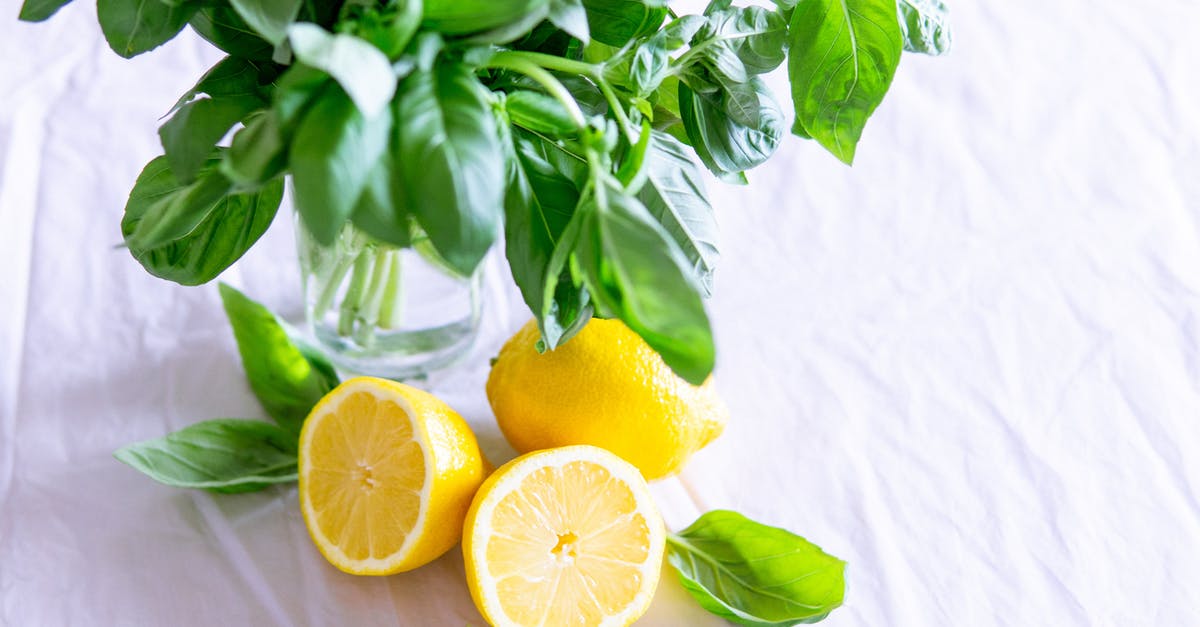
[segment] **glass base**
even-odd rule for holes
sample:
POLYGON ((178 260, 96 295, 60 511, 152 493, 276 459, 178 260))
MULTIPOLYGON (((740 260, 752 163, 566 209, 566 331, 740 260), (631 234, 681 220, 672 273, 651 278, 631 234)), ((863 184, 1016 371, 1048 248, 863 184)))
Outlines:
POLYGON ((340 335, 333 329, 323 325, 312 327, 311 332, 326 355, 337 368, 352 373, 401 380, 425 378, 430 372, 453 365, 468 353, 477 335, 478 325, 469 320, 417 331, 377 332, 373 346, 365 347, 358 344, 353 338, 340 335))

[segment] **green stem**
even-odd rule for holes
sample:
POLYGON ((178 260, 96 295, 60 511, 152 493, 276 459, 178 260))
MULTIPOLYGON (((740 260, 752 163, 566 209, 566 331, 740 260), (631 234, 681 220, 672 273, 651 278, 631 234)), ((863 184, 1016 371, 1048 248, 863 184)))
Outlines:
POLYGON ((361 301, 357 324, 354 335, 360 346, 371 348, 374 343, 376 329, 385 288, 392 279, 389 266, 390 251, 381 247, 374 252, 370 281, 361 301))
POLYGON ((389 279, 384 289, 383 300, 379 315, 380 327, 384 329, 394 329, 400 326, 403 308, 402 273, 402 254, 400 250, 391 250, 388 269, 389 279))
POLYGON ((502 57, 506 59, 517 58, 549 70, 583 76, 593 79, 600 79, 600 69, 598 65, 542 53, 527 51, 505 51, 493 56, 493 60, 497 57, 502 57))
POLYGON ((350 336, 353 332, 356 317, 362 305, 363 296, 363 289, 369 280, 372 268, 370 259, 367 250, 363 250, 355 257, 350 284, 341 303, 338 326, 338 334, 345 337, 350 336))
POLYGON ((560 102, 566 109, 574 124, 581 130, 586 128, 586 119, 576 100, 561 82, 531 58, 543 57, 591 68, 588 64, 537 53, 508 51, 494 54, 484 67, 508 69, 525 75, 542 85, 550 95, 560 102))
POLYGON ((352 266, 353 258, 349 256, 345 256, 338 259, 328 276, 320 280, 320 291, 313 307, 312 320, 317 321, 323 320, 326 313, 332 305, 334 299, 343 279, 352 266))
POLYGON ((609 84, 605 80, 600 80, 596 82, 613 112, 622 131, 631 143, 636 143, 639 136, 631 131, 632 124, 624 110, 615 92, 609 84))

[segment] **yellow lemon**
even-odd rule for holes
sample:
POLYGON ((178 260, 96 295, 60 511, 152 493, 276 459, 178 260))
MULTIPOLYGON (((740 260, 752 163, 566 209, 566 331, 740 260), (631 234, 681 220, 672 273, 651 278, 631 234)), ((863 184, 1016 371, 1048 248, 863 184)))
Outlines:
POLYGON ((635 467, 608 452, 592 446, 573 446, 530 453, 505 464, 483 483, 469 510, 464 530, 463 551, 469 590, 484 618, 497 627, 558 625, 603 626, 629 625, 645 612, 657 586, 664 549, 665 528, 649 494, 646 483, 635 467))
POLYGON ((535 346, 540 336, 535 321, 531 321, 506 342, 494 364, 487 383, 487 394, 501 430, 509 442, 520 452, 580 444, 603 447, 637 466, 647 479, 653 480, 678 473, 691 455, 722 433, 729 414, 712 387, 712 379, 697 387, 676 376, 646 342, 618 320, 593 319, 573 338, 553 351, 538 353, 535 346))
POLYGON ((410 570, 430 562, 454 546, 461 536, 463 522, 472 498, 485 476, 485 465, 474 435, 461 417, 442 401, 421 390, 383 379, 360 377, 344 382, 324 397, 314 408, 304 423, 299 444, 299 493, 301 510, 310 534, 319 551, 336 567, 351 574, 382 575, 410 570))

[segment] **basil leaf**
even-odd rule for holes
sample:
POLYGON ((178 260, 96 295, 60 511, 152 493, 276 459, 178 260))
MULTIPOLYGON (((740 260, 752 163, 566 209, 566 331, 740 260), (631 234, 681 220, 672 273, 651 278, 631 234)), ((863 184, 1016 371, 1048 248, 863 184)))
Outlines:
POLYGON ((948 9, 942 0, 898 0, 899 24, 905 50, 935 56, 946 54, 951 49, 952 39, 948 9))
POLYGON ((307 65, 326 72, 338 82, 366 117, 373 118, 385 109, 395 92, 396 78, 387 57, 377 48, 366 41, 350 35, 329 33, 315 24, 295 24, 288 29, 288 35, 295 57, 307 65))
MULTIPOLYGON (((139 243, 133 236, 144 220, 163 220, 158 214, 171 211, 186 200, 198 198, 194 190, 205 183, 199 181, 190 185, 181 184, 172 173, 165 157, 161 156, 148 163, 139 176, 130 194, 121 227, 131 253, 150 274, 185 285, 197 285, 210 281, 238 259, 261 237, 273 219, 282 199, 282 181, 275 180, 259 191, 224 195, 199 208, 200 218, 195 226, 180 236, 152 246, 139 243)), ((222 178, 215 170, 218 159, 211 159, 200 175, 203 180, 222 178)))
POLYGON ((20 10, 19 16, 19 20, 30 22, 40 22, 49 18, 61 8, 73 0, 25 0, 20 10))
POLYGON ((621 47, 632 40, 658 31, 668 13, 665 1, 652 0, 583 0, 592 39, 611 46, 621 47))
POLYGON ((286 158, 284 140, 279 126, 277 114, 271 109, 253 115, 245 120, 245 126, 234 135, 230 147, 225 152, 220 167, 221 172, 236 184, 253 187, 263 184, 281 174, 286 166, 286 158))
POLYGON ((733 511, 717 510, 706 513, 681 533, 667 536, 667 558, 678 572, 683 585, 703 607, 714 614, 743 625, 766 627, 818 622, 842 604, 845 584, 844 577, 845 562, 827 554, 807 540, 784 529, 761 524, 733 511))
POLYGON ((268 92, 260 86, 274 80, 278 75, 278 66, 235 56, 227 56, 207 71, 193 88, 180 97, 168 113, 173 113, 202 94, 206 94, 212 97, 251 97, 256 98, 265 104, 268 99, 268 92))
POLYGON ((296 435, 269 423, 254 420, 216 419, 197 423, 163 437, 132 444, 116 451, 113 457, 159 482, 174 487, 205 489, 220 493, 238 493, 260 490, 272 484, 291 482, 297 480, 297 448, 296 435))
POLYGON ((352 214, 352 220, 357 227, 373 237, 398 247, 406 247, 412 245, 412 230, 411 217, 407 208, 408 201, 400 171, 396 167, 394 156, 390 151, 384 151, 369 174, 366 185, 352 214))
POLYGON ((220 283, 220 292, 225 310, 236 339, 247 378, 254 393, 266 411, 277 423, 293 432, 298 432, 305 418, 318 401, 338 384, 338 377, 332 366, 316 351, 294 337, 282 321, 266 308, 227 284, 220 283))
POLYGON ((408 206, 442 257, 463 276, 471 275, 497 236, 502 218, 502 207, 505 184, 504 154, 498 130, 488 101, 489 95, 469 68, 461 64, 446 64, 410 75, 400 84, 395 117, 405 123, 396 125, 397 155, 409 199, 408 206))
POLYGON ((882 100, 891 82, 900 57, 902 41, 894 0, 805 0, 797 5, 790 24, 788 70, 796 116, 796 125, 845 163, 852 164, 857 143, 868 118, 882 100))
MULTIPOLYGON (((561 343, 567 333, 584 313, 587 304, 586 293, 564 276, 562 264, 552 270, 551 260, 573 215, 580 193, 573 179, 579 175, 586 176, 586 166, 581 162, 563 162, 555 153, 560 151, 549 143, 533 135, 517 131, 512 137, 514 154, 510 160, 512 171, 505 204, 505 233, 506 253, 512 274, 524 300, 537 319, 545 344, 552 349, 561 343), (577 171, 566 175, 559 169, 565 167, 573 168, 577 171)), ((567 253, 573 245, 569 243, 564 248, 567 253)))
POLYGON ((505 110, 512 123, 535 132, 553 137, 569 137, 577 134, 578 128, 566 110, 558 100, 543 93, 526 90, 518 90, 510 93, 504 99, 505 110))
POLYGON ((97 9, 101 29, 111 49, 123 58, 129 58, 153 49, 175 37, 182 29, 196 9, 193 4, 170 5, 158 0, 98 0, 97 9))
POLYGON ((203 7, 192 17, 189 23, 198 34, 219 49, 233 56, 264 61, 271 61, 274 49, 273 45, 254 34, 249 26, 231 7, 225 6, 203 7))
POLYGON ((711 329, 696 282, 692 280, 688 263, 676 244, 640 202, 615 185, 606 184, 604 203, 592 195, 578 210, 584 214, 576 254, 586 278, 588 290, 602 314, 618 317, 649 344, 678 375, 694 385, 702 384, 712 371, 715 356, 711 329))
POLYGON ((684 83, 680 83, 678 91, 680 112, 688 138, 706 167, 720 177, 735 176, 766 161, 774 154, 785 132, 783 115, 763 81, 753 76, 748 83, 728 85, 733 91, 720 90, 708 94, 697 93, 684 83), (743 123, 748 117, 758 122, 752 125, 743 123))
POLYGON ((712 61, 715 70, 728 69, 727 77, 738 82, 745 82, 749 76, 770 72, 784 62, 787 45, 788 25, 778 12, 755 6, 740 8, 727 8, 706 13, 707 21, 697 32, 691 42, 694 53, 712 61), (740 63, 730 63, 735 57, 740 63))
POLYGON ((585 44, 589 42, 590 38, 587 14, 583 4, 582 0, 549 0, 548 20, 559 28, 585 44))
MULTIPOLYGON (((537 22, 546 16, 549 9, 549 0, 424 0, 424 28, 448 35, 462 35, 500 28, 512 23, 523 23, 530 14, 537 16, 537 22)), ((526 31, 534 25, 530 24, 526 31)))
POLYGON ((356 36, 374 45, 390 59, 395 59, 401 55, 413 38, 420 26, 423 4, 422 0, 399 0, 381 8, 368 5, 347 3, 343 8, 343 17, 339 19, 339 28, 350 26, 356 36))
POLYGON ((197 173, 222 137, 237 123, 241 121, 249 114, 264 105, 264 101, 256 96, 235 96, 229 97, 206 98, 190 102, 182 106, 159 130, 160 139, 172 171, 181 182, 189 183, 195 179, 197 173))
POLYGON ((373 118, 367 118, 343 91, 335 88, 322 93, 303 119, 294 137, 288 154, 295 192, 294 200, 301 217, 318 242, 330 244, 351 215, 368 180, 372 167, 386 149, 392 121, 390 109, 386 108, 373 118))
POLYGON ((684 145, 663 131, 653 131, 649 150, 645 160, 646 182, 637 195, 650 213, 678 245, 691 265, 691 270, 706 297, 712 294, 713 275, 719 256, 717 244, 717 226, 713 209, 708 199, 701 172, 689 155, 684 145))
POLYGON ((298 18, 303 0, 228 0, 233 8, 248 25, 266 41, 274 45, 278 45, 286 39, 288 26, 298 18))

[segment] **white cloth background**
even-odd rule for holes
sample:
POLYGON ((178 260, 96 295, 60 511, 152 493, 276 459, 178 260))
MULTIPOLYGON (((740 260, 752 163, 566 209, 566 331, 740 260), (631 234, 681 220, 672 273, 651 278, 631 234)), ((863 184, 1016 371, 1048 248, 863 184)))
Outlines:
MULTIPOLYGON (((855 167, 847 169, 812 143, 791 139, 744 189, 709 183, 722 230, 723 256, 711 309, 719 345, 718 384, 734 416, 725 435, 695 458, 683 476, 694 498, 674 479, 654 487, 670 526, 680 528, 706 508, 726 507, 796 531, 849 562, 846 603, 827 625, 1200 625, 1200 101, 1200 3, 1172 0, 1137 6, 1115 0, 993 3, 953 0, 956 48, 947 59, 904 56, 891 93, 867 128, 855 167)), ((417 572, 383 579, 344 576, 324 563, 307 539, 291 487, 242 496, 216 496, 161 487, 112 459, 114 448, 216 416, 262 416, 244 381, 214 285, 187 289, 149 277, 117 244, 124 197, 142 165, 158 153, 156 121, 216 57, 191 35, 132 61, 119 60, 101 41, 90 1, 80 0, 42 26, 16 23, 17 0, 0 0, 0 617, 4 625, 481 625, 466 593, 458 551, 417 572)), ((470 419, 493 460, 512 455, 494 425, 483 390, 488 358, 527 315, 498 258, 491 260, 484 337, 467 364, 435 377, 428 386, 470 419)), ((281 215, 264 240, 223 278, 290 315, 299 307, 289 220, 281 215)), ((695 625, 707 620, 668 575, 645 625, 695 625)), ((785 98, 784 76, 772 83, 785 98)))

